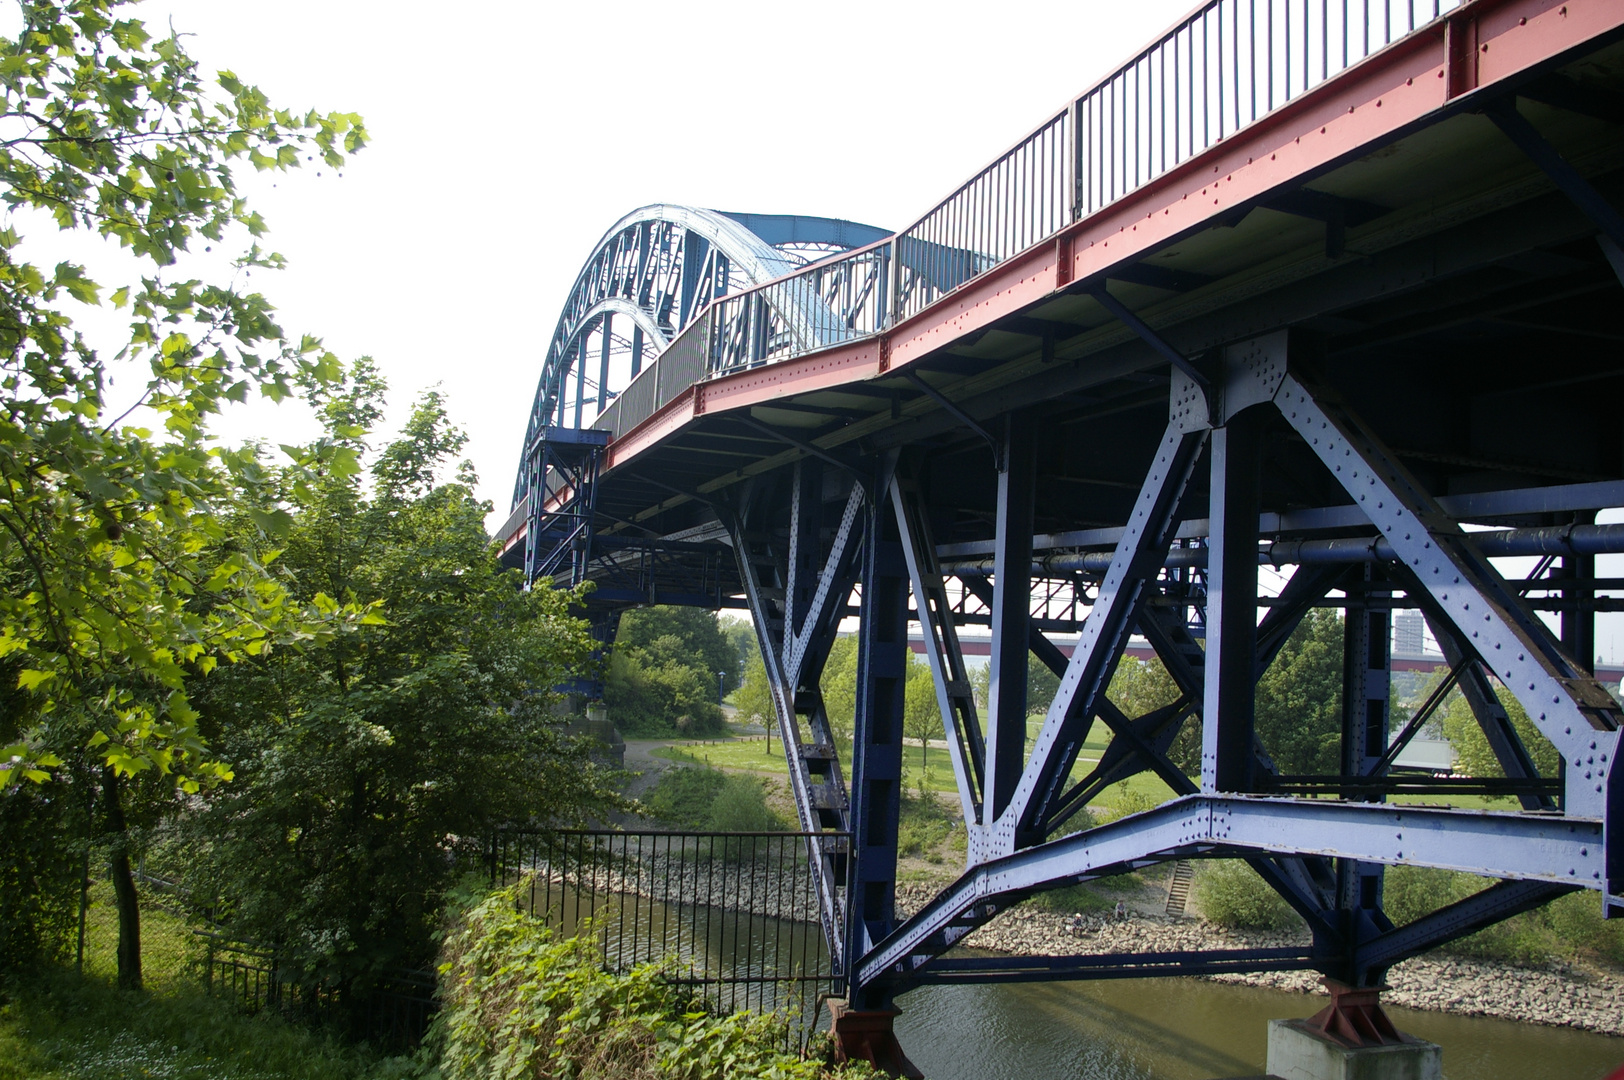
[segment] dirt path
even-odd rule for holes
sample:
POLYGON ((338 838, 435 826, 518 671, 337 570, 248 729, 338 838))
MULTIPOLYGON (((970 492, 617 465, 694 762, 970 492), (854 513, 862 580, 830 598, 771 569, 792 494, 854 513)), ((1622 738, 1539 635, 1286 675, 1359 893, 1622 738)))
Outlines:
POLYGON ((627 771, 641 774, 628 783, 626 794, 632 797, 640 797, 653 787, 662 772, 676 764, 671 761, 653 756, 653 750, 671 746, 677 740, 661 739, 625 739, 624 767, 627 771))

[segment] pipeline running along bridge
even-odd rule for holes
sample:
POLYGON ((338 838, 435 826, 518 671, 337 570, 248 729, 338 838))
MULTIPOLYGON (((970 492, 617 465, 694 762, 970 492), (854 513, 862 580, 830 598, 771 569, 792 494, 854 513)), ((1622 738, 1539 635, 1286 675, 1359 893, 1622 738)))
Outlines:
POLYGON ((832 836, 810 842, 823 930, 856 1009, 876 1009, 921 983, 1090 978, 1309 967, 1353 987, 1375 987, 1392 964, 1576 889, 1624 915, 1624 770, 1618 766, 1621 709, 1593 676, 1595 612, 1621 608, 1594 556, 1624 550, 1624 526, 1594 524, 1597 509, 1624 506, 1624 4, 1616 0, 1213 0, 1073 101, 900 233, 835 220, 648 206, 616 222, 583 268, 549 342, 502 545, 532 580, 597 583, 587 606, 605 641, 623 609, 650 602, 749 608, 761 641, 802 828, 832 836), (954 957, 954 942, 1027 895, 1160 861, 1196 857, 1245 858, 1312 928, 1312 948, 1030 959, 954 957), (1397 791, 1442 797, 1461 782, 1402 776, 1392 761, 1421 723, 1389 724, 1389 617, 1395 607, 1422 611, 1507 777, 1487 785, 1517 800, 1494 812, 1386 800, 1397 791), (894 908, 904 666, 910 620, 923 625, 969 845, 964 875, 906 920, 894 908), (1345 612, 1344 712, 1337 774, 1283 776, 1253 729, 1254 684, 1307 610, 1327 604, 1345 612), (1382 912, 1384 865, 1442 866, 1492 879, 1477 895, 1402 927, 1382 912), (1105 691, 1131 633, 1150 641, 1182 695, 1144 717, 1122 714, 1105 691), (837 746, 820 701, 819 677, 839 624, 855 616, 860 642, 855 738, 837 746), (1177 794, 1159 808, 1067 835, 1073 816, 1112 783, 1148 770, 1177 794), (1540 776, 1495 691, 1508 688, 1563 759, 1557 776, 1540 776), (974 702, 957 634, 968 623, 991 631, 991 701, 974 702), (1027 740, 1025 689, 1032 662, 1062 677, 1039 733, 1027 740), (1081 743, 1097 723, 1112 736, 1098 767, 1073 777, 1081 743), (1167 752, 1188 726, 1200 730, 1200 771, 1186 773, 1167 752), (1489 558, 1535 556, 1529 576, 1508 580, 1489 558), (1290 568, 1277 596, 1260 589, 1260 567, 1290 568), (822 857, 851 836, 850 869, 822 857), (1081 634, 1068 658, 1051 636, 1081 634))

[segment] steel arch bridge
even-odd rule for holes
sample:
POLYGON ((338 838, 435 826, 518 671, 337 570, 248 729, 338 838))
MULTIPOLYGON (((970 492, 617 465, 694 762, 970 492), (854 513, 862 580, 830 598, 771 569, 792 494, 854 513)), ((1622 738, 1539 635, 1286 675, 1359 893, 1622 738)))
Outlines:
MULTIPOLYGON (((644 395, 633 404, 640 412, 664 403, 660 393, 687 388, 699 373, 668 362, 664 386, 657 376, 638 381, 646 361, 652 362, 716 300, 750 291, 819 259, 888 238, 886 230, 853 222, 819 217, 733 213, 654 203, 626 214, 605 233, 579 272, 552 334, 533 403, 515 487, 514 504, 542 516, 544 500, 527 498, 532 490, 542 491, 551 475, 555 487, 581 486, 580 468, 592 469, 593 440, 562 434, 581 431, 584 417, 599 425, 614 425, 619 395, 635 385, 644 395)), ((816 294, 799 290, 770 296, 776 346, 804 351, 833 342, 831 308, 816 294)), ((574 514, 528 529, 525 565, 530 578, 555 575, 565 554, 584 548, 593 531, 591 517, 574 514)))
POLYGON ((1377 987, 1392 964, 1575 890, 1589 890, 1609 916, 1624 914, 1624 769, 1617 766, 1623 710, 1594 675, 1596 613, 1624 609, 1624 579, 1597 577, 1596 555, 1624 551, 1624 526, 1595 523, 1597 511, 1624 506, 1624 368, 1616 319, 1624 294, 1624 8, 1614 0, 1429 1, 1211 0, 895 235, 843 234, 806 265, 767 266, 781 233, 744 219, 770 281, 684 277, 656 234, 676 217, 639 211, 612 229, 583 272, 546 357, 503 556, 559 583, 591 580, 600 623, 634 603, 748 607, 762 645, 802 828, 807 829, 823 928, 856 1010, 876 1010, 921 984, 1313 968, 1350 987, 1377 987), (1304 949, 985 959, 951 951, 978 926, 1037 892, 1178 858, 1244 858, 1306 920, 1313 943, 1304 949), (894 907, 901 766, 901 683, 910 621, 922 627, 969 844, 963 875, 905 918, 894 907), (1345 637, 1339 766, 1323 775, 1284 774, 1254 722, 1255 682, 1314 607, 1339 609, 1345 637), (1437 700, 1399 724, 1389 703, 1390 614, 1405 608, 1423 615, 1505 776, 1440 779, 1395 766, 1437 700), (1382 910, 1383 868, 1401 864, 1469 871, 1490 882, 1480 893, 1402 927, 1382 910), (1176 702, 1129 716, 1106 693, 1131 634, 1146 639, 1179 687, 1176 702), (855 734, 836 740, 818 682, 839 626, 850 619, 860 637, 855 734), (1148 772, 1173 792, 1158 808, 1071 834, 1069 822, 1110 784, 1148 772), (974 701, 958 636, 966 624, 991 630, 991 700, 974 701), (1027 737, 1025 689, 1031 663, 1053 669, 1061 686, 1035 737, 1027 737), (1563 764, 1541 775, 1501 696, 1514 697, 1563 764), (1508 796, 1504 809, 1462 810, 1452 795, 1508 796), (1098 762, 1079 753, 1097 724, 1111 739, 1098 762), (612 372, 622 346, 639 373, 620 385, 612 372), (625 315, 630 339, 590 328, 625 315), (1191 761, 1172 751, 1182 731, 1200 747, 1191 761))

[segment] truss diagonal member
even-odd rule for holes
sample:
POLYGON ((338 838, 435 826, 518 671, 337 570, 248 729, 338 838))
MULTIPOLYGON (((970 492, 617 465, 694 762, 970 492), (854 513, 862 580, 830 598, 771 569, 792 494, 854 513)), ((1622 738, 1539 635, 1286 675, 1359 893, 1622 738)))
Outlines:
POLYGON ((1032 838, 1062 789, 1082 744, 1080 730, 1095 715, 1152 583, 1157 578, 1178 525, 1178 508, 1208 434, 1206 396, 1199 386, 1175 371, 1170 397, 1169 421, 1089 615, 1007 810, 998 820, 989 839, 994 851, 1011 852, 1022 839, 1032 838))
POLYGON ((1166 752, 1193 708, 1193 702, 1183 697, 1132 721, 1108 700, 1100 714, 1115 735, 1096 767, 1053 802, 1042 826, 1046 834, 1052 834, 1069 818, 1110 786, 1147 770, 1156 772, 1178 795, 1193 794, 1197 786, 1166 758, 1166 752))
POLYGON ((1514 98, 1503 98, 1487 106, 1485 113, 1508 138, 1551 179, 1562 192, 1616 245, 1624 248, 1624 218, 1535 128, 1517 109, 1514 98))
MULTIPOLYGON (((821 702, 798 702, 798 686, 787 677, 782 660, 783 620, 770 609, 769 588, 761 579, 761 568, 776 565, 772 553, 750 535, 745 522, 730 513, 725 517, 757 635, 776 715, 782 749, 786 756, 791 789, 801 830, 809 834, 807 842, 808 864, 822 929, 836 970, 844 972, 844 914, 837 889, 834 852, 827 848, 828 842, 813 834, 825 831, 832 825, 844 832, 849 826, 846 797, 831 739, 827 737, 827 718, 815 714, 814 721, 821 719, 825 737, 808 747, 801 737, 797 708, 805 705, 821 715, 821 702), (814 759, 826 772, 825 783, 815 786, 810 768, 814 759)), ((820 730, 816 722, 811 726, 815 739, 820 730)))
POLYGON ((1567 763, 1564 808, 1568 814, 1602 817, 1609 774, 1618 750, 1621 709, 1594 678, 1573 661, 1459 527, 1351 411, 1313 391, 1294 373, 1288 373, 1275 400, 1283 415, 1392 545, 1397 559, 1433 600, 1440 615, 1458 632, 1459 640, 1481 658, 1520 700, 1539 729, 1552 741, 1567 763))
POLYGON ((984 743, 971 685, 961 649, 921 493, 912 474, 899 465, 888 486, 920 624, 924 632, 927 660, 930 665, 966 828, 973 828, 979 822, 984 781, 984 743))
MULTIPOLYGON (((1461 692, 1479 725, 1492 752, 1507 778, 1532 779, 1539 777, 1537 767, 1479 662, 1474 658, 1467 657, 1453 630, 1433 604, 1425 604, 1430 628, 1460 686, 1461 692)), ((1523 792, 1517 796, 1524 809, 1555 809, 1555 803, 1548 794, 1523 792)))
POLYGON ((991 606, 987 730, 982 813, 984 826, 991 826, 1006 807, 1023 771, 1025 757, 1032 593, 1031 569, 1038 448, 1032 417, 1019 413, 1007 415, 996 483, 993 600, 991 606))
POLYGON ((1090 295, 1111 314, 1130 329, 1154 350, 1165 358, 1205 393, 1210 390, 1210 383, 1183 354, 1173 347, 1120 301, 1109 292, 1104 283, 1091 290, 1090 295))
POLYGON ((1362 942, 1354 951, 1354 966, 1362 973, 1369 973, 1362 981, 1367 985, 1379 981, 1386 970, 1397 963, 1544 904, 1575 889, 1571 887, 1547 882, 1518 880, 1497 882, 1482 891, 1421 918, 1362 942))
MULTIPOLYGON (((831 634, 840 617, 836 610, 844 608, 844 601, 853 583, 857 545, 853 537, 860 534, 860 512, 866 499, 862 484, 853 484, 810 600, 794 620, 786 620, 786 640, 791 623, 798 625, 793 638, 786 641, 786 668, 792 683, 797 685, 817 681, 802 677, 811 673, 803 669, 809 646, 816 638, 831 634)), ((792 553, 791 566, 798 561, 792 553)))

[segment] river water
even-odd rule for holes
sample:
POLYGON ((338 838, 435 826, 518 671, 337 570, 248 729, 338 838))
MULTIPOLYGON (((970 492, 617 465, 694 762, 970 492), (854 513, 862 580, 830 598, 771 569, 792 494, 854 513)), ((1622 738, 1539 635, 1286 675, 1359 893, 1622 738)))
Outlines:
MULTIPOLYGON (((1264 1072, 1268 1019, 1311 1016, 1324 1002, 1320 997, 1192 979, 1146 979, 1101 982, 924 987, 900 997, 896 1031, 904 1049, 930 1080, 1198 1080, 1258 1076, 1264 1072)), ((1441 1044, 1446 1080, 1599 1080, 1624 1063, 1624 1038, 1491 1019, 1389 1007, 1387 1011, 1401 1031, 1441 1044)))
MULTIPOLYGON (((1268 1020, 1310 1016, 1324 1004, 1323 997, 1195 979, 1147 979, 1092 982, 921 987, 900 997, 896 1031, 905 1051, 930 1080, 1205 1080, 1258 1076, 1264 1073, 1268 1020)), ((611 965, 666 956, 678 959, 678 975, 732 969, 755 976, 825 970, 819 934, 813 924, 750 915, 703 905, 669 905, 626 895, 584 897, 572 888, 535 906, 552 910, 566 932, 575 931, 578 916, 594 911, 610 944, 605 959, 611 965)), ((1624 1063, 1624 1038, 1500 1020, 1391 1007, 1387 1011, 1400 1030, 1442 1045, 1445 1080, 1600 1080, 1624 1063)), ((723 1007, 770 1007, 792 988, 785 983, 750 983, 707 989, 723 1007)), ((820 983, 795 984, 810 1015, 820 983)))

